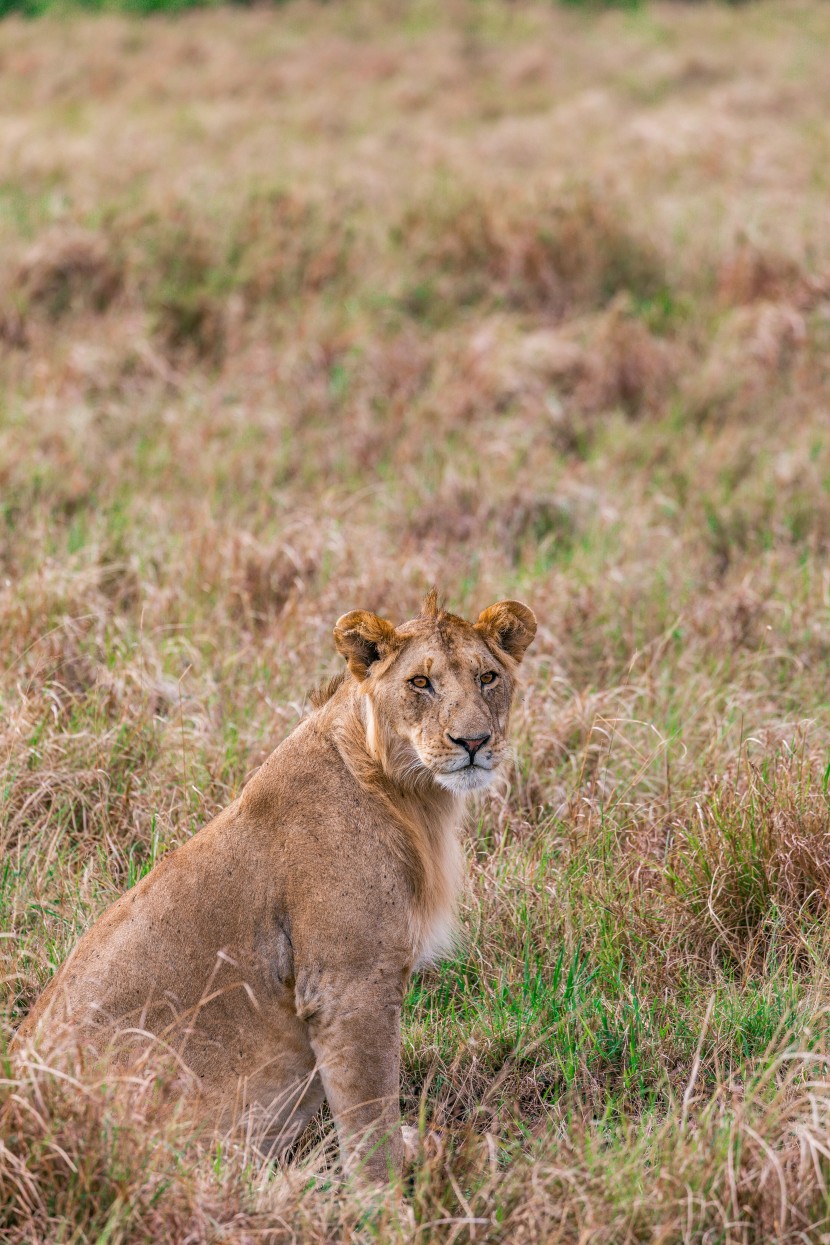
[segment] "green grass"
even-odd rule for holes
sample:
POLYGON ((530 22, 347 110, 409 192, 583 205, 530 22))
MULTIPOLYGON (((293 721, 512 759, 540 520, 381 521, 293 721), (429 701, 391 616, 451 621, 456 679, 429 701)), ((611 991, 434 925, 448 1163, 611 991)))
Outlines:
MULTIPOLYGON (((29 18, 38 18, 48 13, 69 14, 75 11, 99 13, 121 13, 130 15, 179 14, 192 9, 210 7, 216 4, 219 0, 0 0, 0 18, 16 14, 29 18)), ((247 0, 231 0, 235 5, 244 4, 247 0)), ((285 0, 274 0, 279 4, 285 0)))

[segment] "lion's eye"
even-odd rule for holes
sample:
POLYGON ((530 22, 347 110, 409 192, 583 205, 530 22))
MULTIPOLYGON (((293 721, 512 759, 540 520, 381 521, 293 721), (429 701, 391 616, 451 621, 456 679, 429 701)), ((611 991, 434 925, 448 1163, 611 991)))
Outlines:
POLYGON ((427 689, 431 687, 430 680, 425 676, 416 676, 409 680, 413 686, 419 689, 427 689))
POLYGON ((485 686, 493 684, 496 680, 498 676, 495 672, 492 671, 483 673, 480 677, 480 683, 485 686))

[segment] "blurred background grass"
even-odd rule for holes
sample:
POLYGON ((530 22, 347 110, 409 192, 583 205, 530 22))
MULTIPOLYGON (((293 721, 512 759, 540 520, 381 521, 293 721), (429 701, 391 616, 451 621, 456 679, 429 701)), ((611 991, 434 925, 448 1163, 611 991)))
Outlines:
MULTIPOLYGON (((15 13, 28 17, 36 17, 48 13, 68 13, 76 10, 100 13, 107 12, 139 15, 161 13, 174 14, 196 8, 213 7, 224 2, 240 7, 250 7, 259 0, 0 0, 0 17, 15 13)), ((650 0, 549 0, 565 7, 594 11, 609 9, 635 10, 646 4, 650 0)), ((720 3, 736 6, 752 2, 752 0, 719 0, 720 3)), ((268 0, 277 7, 292 0, 268 0)), ((679 0, 683 3, 694 3, 700 0, 679 0)))

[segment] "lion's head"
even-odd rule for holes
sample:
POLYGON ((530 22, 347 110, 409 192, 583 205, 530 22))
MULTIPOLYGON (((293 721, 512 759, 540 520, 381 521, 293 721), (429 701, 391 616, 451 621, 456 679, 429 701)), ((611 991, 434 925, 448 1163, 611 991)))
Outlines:
POLYGON ((516 601, 502 601, 484 610, 473 624, 440 608, 434 593, 429 594, 419 617, 397 627, 369 611, 353 611, 340 617, 334 629, 335 643, 361 690, 368 745, 389 772, 415 784, 428 779, 459 795, 486 787, 509 752, 506 737, 517 668, 536 632, 536 618, 528 607, 516 601))

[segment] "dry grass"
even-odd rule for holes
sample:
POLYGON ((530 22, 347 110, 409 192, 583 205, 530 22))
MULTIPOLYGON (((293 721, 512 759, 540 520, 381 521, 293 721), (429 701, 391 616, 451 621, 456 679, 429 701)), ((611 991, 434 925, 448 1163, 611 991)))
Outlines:
POLYGON ((417 979, 406 1004, 403 1107, 424 1125, 424 1152, 401 1199, 363 1197, 336 1184, 325 1122, 283 1168, 263 1164, 244 1139, 194 1138, 185 1115, 159 1123, 157 1083, 105 1084, 78 1064, 5 1066, 0 1091, 0 1240, 9 1242, 343 1240, 754 1242, 824 1240, 828 1214, 828 963, 830 674, 830 248, 827 211, 830 12, 820 0, 586 14, 524 3, 347 4, 213 12, 141 22, 108 16, 0 24, 0 842, 0 944, 6 1036, 94 916, 238 791, 249 769, 303 714, 307 689, 336 670, 331 623, 358 605, 406 618, 433 582, 464 612, 511 594, 530 601, 542 622, 516 721, 516 762, 508 783, 472 817, 464 945, 454 961, 417 979))

